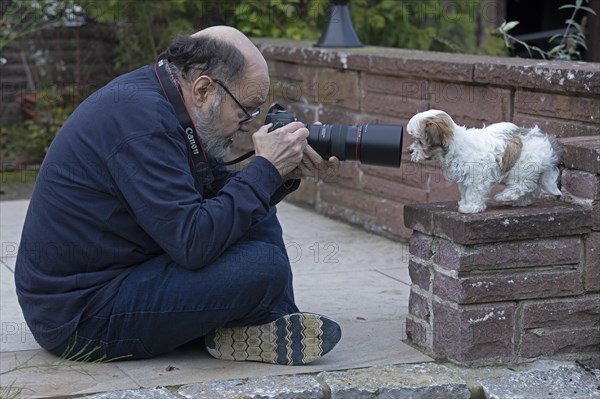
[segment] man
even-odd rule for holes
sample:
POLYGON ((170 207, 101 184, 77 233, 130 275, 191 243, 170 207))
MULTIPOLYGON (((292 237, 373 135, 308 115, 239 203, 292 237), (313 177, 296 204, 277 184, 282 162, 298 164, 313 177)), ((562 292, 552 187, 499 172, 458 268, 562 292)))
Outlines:
POLYGON ((342 335, 338 324, 325 316, 299 312, 294 302, 291 271, 274 205, 300 184, 293 178, 339 167, 338 159, 323 160, 307 144, 308 130, 298 121, 268 133, 269 124, 252 134, 256 155, 244 169, 236 173, 228 172, 221 161, 235 135, 249 132, 251 122, 266 99, 261 91, 243 89, 269 86, 268 66, 257 48, 241 32, 229 27, 213 27, 189 36, 178 36, 160 57, 174 79, 160 79, 156 67, 147 66, 117 78, 84 101, 69 118, 53 142, 42 165, 26 217, 15 273, 18 298, 28 325, 40 345, 57 355, 84 353, 86 359, 145 358, 167 352, 203 336, 210 354, 220 359, 261 361, 278 364, 307 364, 334 348, 342 335), (201 141, 189 141, 172 104, 166 98, 165 85, 179 85, 181 97, 201 141), (195 156, 204 156, 208 167, 198 172, 190 166, 195 156))

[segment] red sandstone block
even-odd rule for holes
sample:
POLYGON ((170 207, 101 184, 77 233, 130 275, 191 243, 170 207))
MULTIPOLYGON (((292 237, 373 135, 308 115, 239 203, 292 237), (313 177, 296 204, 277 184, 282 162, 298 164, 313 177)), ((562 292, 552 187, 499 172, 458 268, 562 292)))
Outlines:
MULTIPOLYGON (((366 174, 380 177, 384 179, 403 183, 412 187, 426 189, 430 186, 434 186, 444 181, 440 167, 434 163, 412 163, 409 159, 408 153, 403 153, 402 156, 401 168, 396 168, 380 167, 365 165, 361 165, 362 169, 366 174)), ((404 140, 403 147, 406 145, 408 140, 404 140)))
POLYGON ((446 203, 419 204, 407 205, 404 211, 404 218, 407 227, 427 234, 449 239, 461 244, 474 244, 523 239, 553 237, 584 234, 590 231, 592 225, 591 210, 577 205, 551 200, 541 200, 530 206, 517 208, 505 206, 491 205, 485 212, 476 214, 463 214, 458 212, 456 202, 446 203))
POLYGON ((377 208, 375 222, 381 229, 381 233, 389 233, 394 236, 408 238, 411 236, 412 231, 406 228, 404 223, 403 214, 404 204, 399 202, 382 199, 378 199, 374 201, 374 206, 377 208))
POLYGON ((361 165, 361 170, 366 174, 373 176, 379 177, 383 179, 396 182, 400 182, 409 184, 415 187, 422 187, 418 184, 410 184, 413 182, 405 179, 405 176, 411 177, 413 173, 412 169, 409 169, 407 174, 407 168, 412 168, 413 163, 409 162, 402 162, 400 168, 395 168, 381 167, 369 165, 361 165))
POLYGON ((268 94, 269 94, 268 98, 269 102, 276 102, 288 105, 291 103, 297 102, 305 104, 310 100, 310 93, 304 87, 305 81, 299 80, 288 80, 281 78, 272 78, 268 94))
POLYGON ((381 198, 385 198, 396 201, 406 203, 422 203, 427 201, 428 192, 424 189, 412 187, 408 185, 380 178, 381 177, 367 175, 363 175, 363 187, 365 192, 381 198))
POLYGON ((359 189, 362 185, 360 177, 360 167, 359 163, 355 162, 341 162, 338 171, 330 176, 320 176, 327 184, 336 183, 342 186, 350 188, 359 189))
POLYGON ((410 260, 409 263, 409 273, 411 280, 412 284, 417 286, 426 291, 428 291, 430 287, 431 275, 431 271, 429 267, 421 263, 410 260))
POLYGON ((560 142, 563 147, 562 162, 565 167, 572 169, 577 169, 589 172, 593 174, 600 174, 600 136, 598 136, 599 130, 598 130, 595 136, 587 137, 577 137, 561 139, 560 142))
POLYGON ((481 127, 485 124, 504 121, 509 121, 511 113, 511 91, 490 86, 474 86, 455 83, 436 82, 432 82, 428 89, 430 107, 436 109, 440 109, 448 113, 458 124, 467 125, 474 127, 481 127))
POLYGON ((512 122, 519 126, 530 128, 537 125, 543 132, 562 138, 572 138, 582 136, 592 136, 600 134, 600 126, 597 124, 590 124, 568 120, 556 119, 549 117, 544 117, 528 115, 523 113, 515 112, 512 122))
POLYGON ((522 308, 522 325, 524 329, 545 328, 545 327, 556 328, 570 328, 575 327, 593 326, 597 325, 600 318, 600 295, 588 295, 583 297, 527 302, 523 303, 522 308))
POLYGON ((585 289, 588 291, 600 291, 600 233, 592 233, 585 239, 585 262, 584 271, 585 289))
POLYGON ((431 203, 446 201, 456 201, 460 200, 460 194, 456 183, 443 180, 432 180, 428 183, 429 189, 428 198, 428 202, 431 203))
POLYGON ((318 193, 321 204, 325 205, 328 204, 340 206, 348 209, 351 213, 356 212, 369 216, 371 220, 374 218, 376 205, 374 202, 372 197, 358 190, 346 188, 336 184, 323 184, 318 186, 318 193))
POLYGON ((303 180, 300 186, 297 190, 286 196, 286 201, 291 201, 291 202, 303 205, 308 205, 314 207, 316 203, 317 181, 308 179, 303 179, 303 180))
POLYGON ((443 239, 438 239, 438 243, 433 260, 438 265, 444 268, 461 272, 482 271, 505 269, 526 268, 541 266, 579 264, 582 245, 581 239, 577 237, 569 237, 567 238, 545 239, 527 240, 493 244, 483 244, 466 246, 443 239))
POLYGON ((432 290, 433 294, 443 299, 460 304, 468 304, 519 300, 526 299, 572 296, 582 294, 584 291, 579 270, 561 268, 557 270, 546 271, 516 272, 512 271, 501 274, 478 274, 454 278, 434 270, 432 290))
POLYGON ((518 90, 515 94, 515 100, 514 104, 515 112, 539 116, 542 120, 544 116, 568 120, 569 122, 578 121, 593 124, 597 124, 600 119, 600 99, 596 98, 586 97, 579 95, 571 96, 567 96, 555 93, 534 92, 523 90, 518 90))
POLYGON ((302 80, 306 80, 306 78, 309 74, 314 76, 314 71, 310 71, 316 68, 311 68, 304 65, 289 62, 275 61, 271 60, 268 61, 269 73, 272 81, 280 79, 301 81, 302 80))
POLYGON ((410 239, 409 246, 409 250, 410 254, 422 260, 427 261, 433 256, 432 246, 433 244, 433 237, 415 232, 410 239))
POLYGON ((600 175, 594 174, 580 170, 566 169, 562 172, 561 183, 562 189, 574 196, 583 199, 600 200, 600 175))
POLYGON ((417 100, 410 98, 406 98, 385 94, 365 92, 361 98, 361 111, 365 113, 371 113, 379 115, 388 115, 396 117, 404 117, 408 119, 412 117, 415 113, 429 109, 429 104, 427 100, 417 100))
POLYGON ((372 215, 373 209, 365 210, 359 210, 355 207, 342 204, 338 201, 324 201, 322 196, 321 201, 317 203, 317 210, 322 213, 332 217, 341 219, 375 233, 397 237, 402 237, 406 238, 410 237, 411 231, 405 228, 402 217, 402 209, 403 205, 395 202, 382 202, 375 198, 369 200, 376 215, 372 215))
POLYGON ((317 120, 325 124, 357 124, 358 122, 359 115, 355 112, 345 109, 332 107, 325 105, 320 110, 317 120))
POLYGON ((419 78, 430 79, 434 77, 439 80, 460 81, 468 82, 472 81, 473 69, 473 61, 467 56, 460 54, 442 53, 396 49, 386 49, 380 48, 368 53, 354 54, 348 54, 347 59, 348 68, 368 71, 373 74, 396 76, 408 76, 412 78, 419 78))
POLYGON ((411 290, 409 298, 409 314, 413 316, 423 320, 429 322, 430 317, 430 313, 429 306, 427 302, 427 298, 417 293, 413 290, 411 290))
POLYGON ((428 335, 431 335, 428 331, 429 327, 424 321, 408 316, 406 319, 406 331, 407 339, 416 345, 427 348, 429 347, 428 340, 428 335))
POLYGON ((561 61, 544 61, 543 65, 538 60, 520 59, 511 59, 510 64, 501 58, 490 58, 474 63, 474 81, 480 83, 510 86, 534 89, 538 91, 547 90, 564 92, 585 93, 591 96, 600 94, 600 72, 594 63, 571 63, 567 65, 561 61))
MULTIPOLYGON (((306 123, 312 123, 317 120, 318 113, 318 109, 316 106, 304 103, 305 102, 299 102, 287 103, 286 108, 289 111, 294 113, 297 119, 306 123)), ((259 127, 264 123, 264 119, 258 121, 260 122, 259 127)))
POLYGON ((404 227, 403 212, 403 204, 397 202, 376 197, 355 189, 351 189, 335 184, 319 184, 318 188, 319 192, 318 196, 320 200, 317 205, 317 210, 331 216, 343 219, 351 223, 359 225, 368 230, 380 233, 390 233, 397 236, 404 237, 409 237, 412 232, 404 227))
POLYGON ((362 77, 361 83, 363 92, 383 93, 390 94, 402 99, 411 98, 411 99, 424 100, 428 99, 428 80, 422 79, 376 75, 365 72, 362 77))
POLYGON ((345 53, 334 50, 311 47, 304 47, 298 41, 294 41, 283 39, 275 39, 269 38, 268 40, 262 39, 253 39, 253 41, 262 53, 266 59, 276 61, 284 61, 298 64, 336 68, 343 69, 347 68, 347 58, 345 53))
POLYGON ((564 354, 582 353, 589 352, 597 352, 600 345, 600 326, 592 326, 584 327, 572 326, 568 329, 537 329, 525 331, 521 339, 520 350, 519 356, 526 358, 532 358, 542 356, 552 356, 564 354))
POLYGON ((349 71, 341 72, 337 70, 325 69, 321 69, 318 74, 313 87, 309 87, 313 93, 311 100, 327 106, 341 107, 353 110, 359 110, 359 76, 358 72, 353 72, 349 71))
POLYGON ((359 114, 355 114, 357 123, 362 125, 367 123, 374 124, 399 124, 405 126, 408 121, 409 117, 405 117, 398 115, 380 115, 374 114, 363 113, 359 114))
POLYGON ((485 305, 450 307, 433 300, 433 351, 437 354, 462 363, 491 363, 502 360, 506 361, 514 358, 514 344, 513 340, 515 325, 515 303, 501 303, 485 305))

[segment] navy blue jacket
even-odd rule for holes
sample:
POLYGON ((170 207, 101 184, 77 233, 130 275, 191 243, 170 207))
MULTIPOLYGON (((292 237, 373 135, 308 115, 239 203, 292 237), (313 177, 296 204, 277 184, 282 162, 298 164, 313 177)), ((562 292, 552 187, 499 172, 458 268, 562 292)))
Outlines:
POLYGON ((147 66, 117 78, 82 102, 66 122, 52 143, 41 167, 30 202, 21 239, 15 272, 18 298, 26 320, 38 342, 47 349, 52 349, 64 342, 74 332, 82 314, 93 314, 116 294, 123 279, 138 265, 164 253, 185 269, 199 269, 213 261, 247 232, 255 219, 267 213, 270 207, 287 193, 277 169, 264 158, 256 157, 240 172, 230 172, 219 162, 210 162, 215 176, 214 195, 196 186, 190 168, 187 143, 173 108, 165 98, 152 68, 147 66))

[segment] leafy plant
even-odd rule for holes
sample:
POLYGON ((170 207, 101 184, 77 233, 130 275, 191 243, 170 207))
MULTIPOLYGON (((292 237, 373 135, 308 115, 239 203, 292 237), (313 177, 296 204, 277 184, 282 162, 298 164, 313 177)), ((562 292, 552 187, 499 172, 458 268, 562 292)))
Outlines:
POLYGON ((437 0, 424 0, 417 2, 406 2, 391 0, 353 0, 350 9, 352 13, 354 25, 361 40, 366 44, 372 45, 436 51, 476 53, 481 52, 487 52, 483 44, 477 42, 476 30, 481 6, 480 1, 469 1, 441 2, 437 0))
POLYGON ((115 27, 118 44, 115 50, 116 57, 114 65, 118 68, 135 68, 155 61, 159 53, 168 45, 170 41, 177 33, 194 31, 195 27, 193 22, 199 21, 198 16, 212 11, 216 3, 190 0, 172 0, 168 1, 160 0, 130 0, 126 1, 118 0, 111 0, 100 2, 96 0, 81 0, 80 3, 88 17, 99 22, 109 24, 115 27))
POLYGON ((82 99, 78 89, 71 87, 66 87, 60 90, 55 87, 50 87, 35 94, 35 104, 31 118, 19 124, 0 126, 0 154, 4 161, 21 157, 25 163, 36 163, 42 161, 54 137, 74 109, 77 103, 82 99))
POLYGON ((321 27, 326 21, 327 2, 320 0, 272 0, 270 1, 240 2, 233 8, 232 19, 235 26, 249 36, 264 37, 287 38, 297 40, 316 40, 320 37, 321 27))
MULTIPOLYGON (((581 48, 587 50, 587 41, 583 24, 577 22, 576 17, 580 11, 594 15, 596 15, 595 11, 591 8, 583 5, 583 0, 576 0, 575 4, 566 4, 559 7, 558 10, 567 9, 573 9, 572 16, 565 21, 565 29, 564 33, 552 36, 549 40, 550 45, 560 39, 559 43, 547 51, 518 39, 508 32, 516 27, 519 23, 519 21, 504 22, 498 29, 498 34, 504 39, 506 47, 512 49, 516 43, 522 46, 527 50, 530 57, 533 57, 535 52, 544 59, 577 60, 581 60, 581 48)), ((587 4, 590 0, 584 0, 587 4)), ((582 20, 585 20, 585 15, 582 20)))

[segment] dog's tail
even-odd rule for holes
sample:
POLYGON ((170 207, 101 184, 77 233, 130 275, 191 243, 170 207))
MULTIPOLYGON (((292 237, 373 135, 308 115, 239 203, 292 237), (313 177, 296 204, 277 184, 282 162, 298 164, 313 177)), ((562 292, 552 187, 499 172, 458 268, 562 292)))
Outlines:
POLYGON ((557 186, 557 181, 560 175, 558 165, 560 161, 562 153, 562 148, 554 136, 546 136, 549 142, 552 149, 552 153, 551 162, 553 166, 544 171, 544 172, 540 177, 540 184, 543 189, 549 193, 553 195, 559 196, 563 195, 557 186))
POLYGON ((557 181, 560 173, 558 167, 555 166, 546 170, 540 177, 540 184, 543 189, 549 193, 553 195, 559 196, 563 195, 557 186, 557 181))

